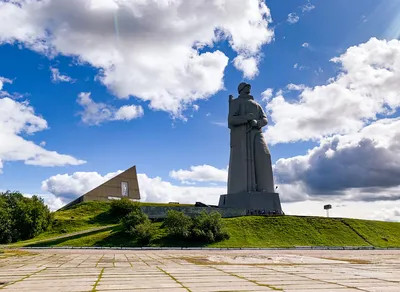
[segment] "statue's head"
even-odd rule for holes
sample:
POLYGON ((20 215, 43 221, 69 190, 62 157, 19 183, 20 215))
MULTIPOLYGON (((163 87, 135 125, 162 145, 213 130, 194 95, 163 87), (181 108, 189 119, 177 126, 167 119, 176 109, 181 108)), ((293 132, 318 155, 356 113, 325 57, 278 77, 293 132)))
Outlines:
POLYGON ((251 89, 251 85, 247 83, 243 82, 239 84, 238 89, 238 93, 241 94, 250 94, 251 89))

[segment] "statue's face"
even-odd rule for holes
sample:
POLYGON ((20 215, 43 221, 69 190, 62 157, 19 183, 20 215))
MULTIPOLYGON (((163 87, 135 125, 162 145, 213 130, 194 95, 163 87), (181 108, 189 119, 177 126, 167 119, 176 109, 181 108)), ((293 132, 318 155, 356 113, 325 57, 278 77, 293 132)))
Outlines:
POLYGON ((251 86, 246 86, 242 91, 243 94, 249 94, 251 90, 251 86))

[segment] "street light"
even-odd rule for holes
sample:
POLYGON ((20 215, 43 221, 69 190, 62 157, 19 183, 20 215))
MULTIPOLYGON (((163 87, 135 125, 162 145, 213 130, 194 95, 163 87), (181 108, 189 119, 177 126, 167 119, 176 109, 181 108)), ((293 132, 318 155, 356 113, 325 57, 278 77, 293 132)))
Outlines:
POLYGON ((333 208, 332 207, 329 203, 328 205, 324 205, 324 208, 327 212, 327 217, 329 217, 329 210, 333 208))

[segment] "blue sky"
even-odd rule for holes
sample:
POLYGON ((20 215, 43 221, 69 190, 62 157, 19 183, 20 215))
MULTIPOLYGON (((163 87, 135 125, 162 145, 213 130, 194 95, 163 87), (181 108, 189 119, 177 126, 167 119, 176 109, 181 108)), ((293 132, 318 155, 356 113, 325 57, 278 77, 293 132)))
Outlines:
MULTIPOLYGON (((193 24, 192 31, 168 30, 168 24, 156 19, 139 21, 113 12, 119 27, 107 27, 112 21, 90 20, 91 8, 73 18, 73 8, 62 15, 62 4, 56 0, 47 0, 48 8, 31 1, 19 6, 0 0, 0 15, 11 21, 0 32, 0 76, 10 80, 2 82, 2 98, 8 98, 19 104, 27 100, 35 115, 47 121, 48 126, 32 134, 20 133, 15 134, 45 149, 70 156, 68 162, 26 164, 26 159, 13 158, 0 148, 0 159, 3 163, 0 176, 0 190, 17 190, 29 194, 41 194, 60 205, 69 192, 76 195, 102 181, 104 175, 136 165, 139 173, 150 179, 159 178, 180 193, 176 198, 169 191, 167 199, 196 200, 197 193, 203 199, 215 203, 216 191, 223 190, 226 184, 223 178, 229 159, 229 131, 226 126, 228 94, 236 94, 237 85, 243 80, 252 83, 252 93, 268 112, 270 123, 280 134, 266 130, 266 137, 271 149, 278 184, 282 186, 283 202, 293 212, 303 212, 305 204, 323 204, 326 198, 353 206, 375 202, 383 211, 376 218, 396 220, 400 207, 398 198, 400 181, 392 180, 387 185, 378 179, 376 184, 344 183, 333 192, 312 187, 325 184, 322 178, 312 172, 312 167, 327 173, 338 171, 332 177, 339 177, 338 164, 349 160, 314 165, 310 151, 318 152, 319 147, 331 147, 334 158, 343 155, 332 145, 332 136, 339 135, 339 141, 370 138, 384 144, 367 149, 393 149, 369 127, 384 118, 397 119, 398 112, 397 96, 389 97, 395 90, 386 81, 376 86, 388 99, 379 104, 380 92, 373 101, 392 112, 365 110, 348 120, 346 115, 342 126, 333 130, 329 123, 324 126, 322 118, 339 114, 322 110, 321 117, 314 117, 319 125, 293 127, 287 121, 292 119, 295 124, 303 123, 309 109, 316 104, 299 101, 302 94, 311 101, 319 99, 326 105, 342 102, 349 107, 357 107, 357 99, 344 95, 339 99, 332 98, 344 92, 319 87, 327 86, 331 77, 346 88, 370 88, 366 78, 355 76, 370 62, 397 74, 399 55, 382 53, 382 60, 371 60, 386 49, 397 52, 398 44, 384 42, 398 39, 400 35, 400 8, 396 0, 266 1, 273 21, 264 23, 264 31, 248 28, 247 34, 254 34, 253 39, 243 36, 218 39, 201 39, 213 42, 196 51, 201 57, 209 53, 217 57, 208 59, 213 68, 201 63, 201 72, 193 73, 187 64, 174 70, 182 60, 176 52, 189 43, 187 50, 206 33, 212 33, 221 26, 230 27, 232 35, 241 30, 225 15, 207 30, 200 30, 201 23, 193 24), (124 106, 142 107, 143 113, 135 117, 117 119, 109 116, 96 124, 85 121, 78 98, 81 93, 88 93, 93 102, 115 111, 124 106), (257 60, 257 68, 244 69, 234 63, 236 56, 257 60), (76 173, 97 173, 99 177, 89 179, 90 183, 72 176, 76 173), (161 60, 160 75, 154 73, 155 66, 149 64, 153 58, 161 60), (379 188, 379 199, 370 199, 370 187, 379 188), (268 100, 262 100, 263 92, 269 88, 274 90, 268 100), (175 103, 167 103, 165 99, 182 102, 184 110, 180 111, 175 103), (301 90, 288 90, 288 84, 303 85, 301 90), (293 169, 302 163, 309 166, 294 174, 293 169), (285 117, 291 104, 295 104, 292 117, 285 117), (368 49, 372 56, 357 62, 357 56, 365 56, 368 49), (65 184, 79 184, 69 190, 61 191, 65 184), (52 78, 55 69, 61 74, 57 81, 52 78), (40 16, 31 17, 36 4, 40 16), (63 182, 53 178, 59 174, 65 176, 63 182), (148 40, 145 32, 161 41, 148 40), (210 166, 197 172, 192 167, 210 166), (209 85, 219 78, 222 84, 209 85), (96 28, 105 25, 106 33, 96 28), (331 62, 334 57, 341 57, 339 62, 331 62), (339 74, 345 74, 344 79, 338 82, 339 74), (218 49, 225 57, 214 55, 218 49), (180 71, 170 78, 166 74, 180 71), (353 45, 360 51, 349 51, 353 45), (280 95, 285 104, 278 103, 280 95), (163 71, 169 65, 172 71, 163 71), (165 25, 166 29, 153 28, 165 25), (166 32, 171 34, 164 40, 166 32)), ((251 8, 258 0, 247 0, 223 5, 235 12, 234 3, 241 3, 244 12, 249 6, 249 19, 239 13, 231 17, 239 22, 260 21, 269 17, 251 8)), ((101 0, 104 15, 116 7, 123 12, 123 6, 119 1, 101 0)), ((192 16, 216 18, 213 11, 205 11, 191 16, 188 8, 188 16, 178 20, 187 26, 192 16)), ((152 5, 158 1, 145 1, 141 11, 153 17, 152 5)), ((146 190, 147 200, 163 199, 163 194, 156 194, 158 189, 146 190)), ((367 166, 357 162, 357 166, 367 170, 361 181, 373 180, 367 166)), ((395 176, 400 170, 397 165, 389 167, 387 176, 395 176)), ((88 5, 91 0, 74 0, 77 7, 88 5)), ((167 15, 176 8, 164 7, 161 15, 167 15)), ((6 119, 0 127, 0 132, 10 126, 6 119)), ((379 72, 372 74, 371 84, 378 80, 379 72)), ((349 211, 343 209, 342 216, 348 216, 349 211)), ((314 215, 322 212, 312 209, 314 215)), ((20 151, 11 147, 7 151, 20 151)), ((369 217, 363 213, 358 217, 369 217)))

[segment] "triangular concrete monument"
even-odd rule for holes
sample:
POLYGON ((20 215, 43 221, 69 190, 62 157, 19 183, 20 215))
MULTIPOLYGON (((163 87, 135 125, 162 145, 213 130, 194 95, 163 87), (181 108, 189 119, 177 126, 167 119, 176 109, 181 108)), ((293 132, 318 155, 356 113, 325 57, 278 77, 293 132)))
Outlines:
POLYGON ((93 201, 109 201, 107 200, 126 198, 134 200, 140 200, 140 194, 138 181, 136 169, 136 166, 134 166, 116 176, 93 189, 67 205, 62 208, 66 208, 71 206, 82 202, 93 201))

